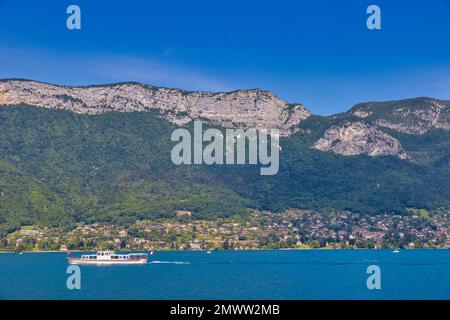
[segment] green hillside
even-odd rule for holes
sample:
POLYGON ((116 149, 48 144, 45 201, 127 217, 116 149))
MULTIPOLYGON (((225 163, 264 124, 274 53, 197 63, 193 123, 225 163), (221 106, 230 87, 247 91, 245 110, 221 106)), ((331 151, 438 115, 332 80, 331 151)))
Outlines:
POLYGON ((139 219, 174 216, 176 210, 190 210, 196 218, 224 217, 244 213, 250 208, 278 211, 292 207, 321 209, 330 208, 341 209, 370 214, 387 213, 405 213, 409 207, 431 209, 441 207, 450 208, 449 131, 434 130, 419 136, 388 132, 400 140, 405 148, 416 155, 416 161, 406 161, 393 157, 344 156, 313 150, 311 146, 331 124, 354 117, 348 113, 333 117, 311 117, 302 123, 298 133, 281 141, 280 170, 276 176, 259 176, 259 166, 208 166, 204 165, 174 166, 170 159, 170 152, 174 144, 169 138, 175 127, 161 117, 158 112, 114 113, 92 116, 27 106, 0 107, 0 232, 22 224, 48 224, 69 225, 76 221, 114 221, 126 223, 139 219))

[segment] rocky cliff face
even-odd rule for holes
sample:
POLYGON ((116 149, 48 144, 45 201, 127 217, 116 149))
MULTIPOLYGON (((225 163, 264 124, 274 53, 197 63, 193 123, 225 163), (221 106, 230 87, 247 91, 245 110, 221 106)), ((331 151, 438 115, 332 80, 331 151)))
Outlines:
POLYGON ((371 126, 361 122, 346 122, 341 125, 332 126, 325 132, 324 136, 317 141, 314 145, 315 149, 327 152, 332 152, 347 156, 365 154, 371 156, 380 156, 391 155, 396 156, 402 159, 407 159, 408 155, 403 150, 399 141, 393 137, 381 131, 374 126, 371 126))
POLYGON ((446 101, 428 98, 417 98, 395 101, 379 102, 359 104, 350 110, 350 113, 357 117, 362 118, 369 122, 377 124, 379 126, 395 130, 403 133, 412 134, 423 134, 432 129, 439 129, 450 130, 450 101, 446 101))
POLYGON ((346 155, 366 154, 370 156, 392 155, 407 160, 414 160, 402 147, 400 141, 384 131, 388 129, 401 133, 413 135, 422 135, 434 129, 450 130, 450 101, 446 101, 429 98, 416 98, 396 101, 364 103, 356 105, 349 112, 333 117, 340 124, 330 127, 313 147, 318 150, 346 155), (350 122, 348 118, 354 118, 350 122), (354 120, 355 116, 358 120, 354 120))
POLYGON ((77 87, 58 86, 34 81, 22 80, 6 80, 0 83, 0 105, 16 105, 22 103, 46 108, 67 110, 81 114, 99 114, 112 111, 121 112, 146 111, 152 109, 160 109, 168 120, 177 124, 185 124, 195 119, 200 118, 227 127, 279 129, 282 135, 289 135, 296 131, 299 123, 310 116, 310 112, 302 105, 297 104, 291 105, 267 91, 259 90, 242 90, 226 93, 186 92, 179 89, 158 88, 137 83, 125 83, 101 86, 77 87))

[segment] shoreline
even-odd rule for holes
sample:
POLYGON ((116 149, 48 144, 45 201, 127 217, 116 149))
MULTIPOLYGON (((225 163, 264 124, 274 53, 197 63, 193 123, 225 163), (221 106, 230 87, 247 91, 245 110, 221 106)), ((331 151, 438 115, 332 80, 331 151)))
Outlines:
MULTIPOLYGON (((361 251, 359 250, 376 251, 393 251, 397 249, 391 248, 381 248, 377 249, 363 248, 336 249, 332 248, 287 248, 285 249, 255 249, 233 250, 211 250, 211 252, 220 252, 227 251, 236 252, 243 251, 247 252, 256 251, 350 251, 354 250, 361 251)), ((38 253, 67 253, 67 251, 51 250, 47 251, 24 251, 20 252, 8 251, 0 251, 0 254, 16 254, 25 253, 29 254, 38 253)), ((202 252, 206 253, 209 250, 152 250, 155 252, 202 252)), ((450 248, 404 248, 400 251, 421 250, 450 250, 450 248)), ((83 251, 85 250, 70 250, 71 253, 94 253, 101 250, 83 251)), ((146 252, 151 250, 124 250, 122 251, 115 251, 118 252, 146 252)))

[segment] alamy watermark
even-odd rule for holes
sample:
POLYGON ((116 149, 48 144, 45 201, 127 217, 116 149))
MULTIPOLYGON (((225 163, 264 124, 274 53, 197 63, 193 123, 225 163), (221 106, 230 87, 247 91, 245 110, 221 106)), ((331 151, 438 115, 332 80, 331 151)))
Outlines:
POLYGON ((67 268, 66 273, 70 276, 67 278, 66 285, 69 290, 81 290, 81 270, 79 266, 75 265, 69 265, 67 268))
POLYGON ((77 5, 69 5, 71 6, 67 7, 66 13, 70 15, 66 18, 66 27, 70 30, 80 30, 81 28, 81 10, 79 6, 77 5))
POLYGON ((375 290, 373 289, 380 290, 381 288, 381 268, 377 265, 371 265, 367 267, 366 273, 370 275, 367 279, 366 284, 367 288, 370 290, 375 290))
POLYGON ((279 140, 279 130, 275 129, 268 130, 266 129, 225 129, 225 134, 218 129, 210 128, 203 132, 203 125, 202 121, 194 121, 193 138, 190 131, 184 128, 179 128, 173 131, 171 136, 171 140, 178 143, 173 148, 171 154, 171 159, 174 164, 179 165, 183 164, 188 165, 194 164, 239 165, 247 164, 254 165, 261 164, 260 175, 274 175, 278 173, 279 167, 279 153, 280 149, 279 140))
POLYGON ((381 30, 381 10, 379 6, 377 5, 371 5, 367 8, 366 13, 371 15, 367 18, 366 25, 369 30, 381 30))

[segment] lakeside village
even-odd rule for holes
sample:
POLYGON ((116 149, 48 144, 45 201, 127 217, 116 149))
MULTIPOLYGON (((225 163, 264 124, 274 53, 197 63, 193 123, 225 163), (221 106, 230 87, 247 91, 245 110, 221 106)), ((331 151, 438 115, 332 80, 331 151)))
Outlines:
POLYGON ((141 220, 126 228, 111 223, 79 224, 70 231, 59 228, 28 226, 9 234, 0 240, 0 251, 61 251, 72 250, 93 251, 101 249, 119 250, 147 250, 151 248, 158 250, 226 250, 267 249, 307 249, 408 248, 450 248, 450 212, 443 210, 431 213, 424 210, 412 210, 408 216, 388 215, 364 216, 347 212, 320 213, 307 210, 288 210, 283 213, 255 212, 247 217, 235 216, 226 219, 206 220, 194 220, 190 211, 177 211, 177 218, 153 221, 141 220))

